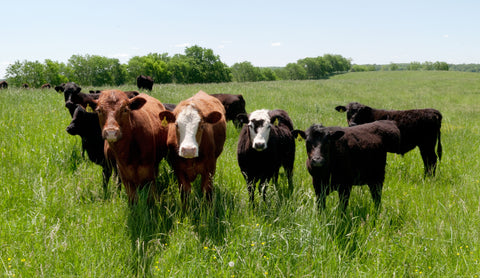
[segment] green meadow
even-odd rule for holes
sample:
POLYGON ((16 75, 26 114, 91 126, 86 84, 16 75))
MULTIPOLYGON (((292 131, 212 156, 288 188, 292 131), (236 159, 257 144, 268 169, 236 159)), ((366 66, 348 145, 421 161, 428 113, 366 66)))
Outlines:
MULTIPOLYGON (((80 137, 69 136, 65 130, 71 118, 64 104, 63 96, 52 89, 15 89, 0 90, 0 277, 369 277, 479 277, 480 273, 480 79, 479 73, 447 72, 400 71, 384 72, 349 73, 322 80, 180 85, 155 85, 151 95, 166 103, 176 103, 198 92, 243 94, 247 111, 281 108, 289 113, 297 129, 306 129, 313 123, 346 126, 346 115, 335 111, 335 106, 355 101, 377 108, 394 109, 435 108, 443 113, 442 134, 443 155, 435 177, 424 178, 422 162, 418 148, 404 155, 388 154, 381 209, 376 212, 367 186, 354 186, 346 214, 337 212, 338 193, 329 194, 325 211, 317 210, 311 179, 305 167, 306 156, 305 143, 297 140, 293 191, 289 191, 282 169, 278 185, 268 184, 266 202, 256 193, 254 207, 249 201, 247 189, 236 160, 238 132, 230 122, 227 126, 227 138, 224 150, 218 160, 213 200, 210 204, 204 200, 197 181, 186 205, 182 205, 174 175, 166 162, 161 163, 157 185, 162 192, 154 206, 146 206, 146 192, 141 191, 138 205, 128 206, 124 188, 118 193, 111 179, 108 198, 103 195, 101 167, 82 158, 80 137)), ((135 86, 121 86, 121 90, 136 90, 135 86)))

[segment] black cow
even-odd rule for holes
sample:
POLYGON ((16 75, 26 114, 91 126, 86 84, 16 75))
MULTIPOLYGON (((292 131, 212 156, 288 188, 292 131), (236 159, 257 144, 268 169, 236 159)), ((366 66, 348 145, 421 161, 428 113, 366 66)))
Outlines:
POLYGON ((215 97, 221 101, 225 109, 226 113, 226 120, 233 122, 236 128, 241 128, 242 124, 237 117, 240 114, 246 114, 245 105, 245 100, 241 94, 236 95, 230 94, 210 94, 215 97))
POLYGON ((21 87, 25 89, 28 89, 29 87, 30 86, 26 83, 23 83, 21 87))
POLYGON ((8 85, 7 81, 1 81, 0 84, 0 89, 8 89, 8 85))
POLYGON ((372 122, 376 120, 391 120, 395 121, 402 134, 401 148, 398 153, 402 155, 418 146, 424 163, 424 171, 425 175, 435 175, 437 160, 437 154, 440 161, 442 155, 441 134, 440 130, 442 119, 442 114, 436 109, 393 110, 387 110, 375 109, 365 105, 353 101, 346 106, 337 106, 335 109, 340 112, 347 112, 347 120, 349 126, 357 125, 372 122), (435 145, 437 145, 437 153, 435 153, 435 145))
POLYGON ((259 188, 261 194, 263 190, 263 197, 265 200, 265 183, 272 179, 276 183, 278 179, 279 168, 283 165, 288 181, 290 191, 293 186, 292 181, 295 152, 295 141, 292 134, 293 126, 293 122, 285 111, 279 109, 270 111, 263 109, 252 112, 249 116, 241 113, 238 117, 241 123, 246 123, 240 133, 237 151, 237 159, 242 173, 247 183, 251 201, 253 202, 256 183, 260 181, 259 188))
POLYGON ((54 87, 55 91, 59 93, 62 92, 64 92, 65 88, 66 83, 65 85, 65 83, 61 83, 61 84, 54 87))
POLYGON ((138 89, 146 89, 150 91, 152 91, 154 80, 149 76, 139 75, 136 80, 138 89))
POLYGON ((338 191, 340 203, 339 207, 344 211, 347 206, 352 186, 368 184, 376 209, 380 207, 382 190, 384 180, 387 152, 393 152, 398 150, 400 146, 400 131, 393 121, 374 121, 376 122, 350 127, 325 127, 315 124, 311 126, 305 131, 294 130, 293 134, 302 136, 306 141, 307 159, 306 166, 312 178, 312 182, 317 196, 317 205, 324 210, 326 197, 333 191, 338 191))
POLYGON ((93 162, 101 166, 103 170, 102 172, 103 176, 103 187, 105 195, 107 194, 107 189, 109 180, 112 174, 112 169, 117 177, 117 186, 120 190, 121 180, 118 178, 116 164, 109 150, 108 145, 102 137, 102 134, 97 113, 93 112, 89 113, 81 105, 76 105, 76 108, 71 123, 66 129, 67 132, 72 135, 79 135, 82 140, 82 147, 84 147, 88 155, 88 158, 93 162))

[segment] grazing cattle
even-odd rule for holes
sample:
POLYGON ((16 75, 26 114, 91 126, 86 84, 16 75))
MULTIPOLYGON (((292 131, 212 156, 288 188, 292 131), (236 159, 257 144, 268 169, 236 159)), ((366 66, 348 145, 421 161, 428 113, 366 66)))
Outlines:
POLYGON ((136 80, 138 89, 145 89, 151 91, 153 87, 154 81, 150 76, 139 75, 136 80))
POLYGON ((240 114, 246 114, 245 105, 245 100, 241 94, 236 95, 230 94, 210 94, 215 97, 221 101, 225 109, 226 113, 226 120, 233 122, 236 128, 241 128, 242 124, 237 117, 240 114))
MULTIPOLYGON (((67 132, 72 135, 79 135, 82 139, 82 145, 86 151, 90 160, 96 164, 100 165, 102 167, 103 181, 103 187, 105 196, 107 195, 108 183, 114 169, 116 176, 117 174, 116 164, 110 151, 107 142, 102 138, 102 134, 97 113, 87 112, 82 106, 77 105, 71 122, 66 129, 67 132)), ((117 184, 120 190, 120 180, 119 178, 117 184)))
POLYGON ((418 146, 424 163, 424 171, 425 175, 435 175, 437 159, 441 159, 442 151, 440 132, 442 116, 438 110, 432 109, 396 110, 387 110, 375 109, 359 103, 353 102, 345 106, 337 106, 335 109, 340 112, 347 112, 347 120, 349 126, 357 125, 375 121, 376 120, 391 120, 395 121, 402 134, 401 148, 398 153, 402 155, 418 146), (435 145, 437 145, 437 153, 435 153, 435 145))
POLYGON ((225 111, 223 106, 219 100, 209 95, 202 91, 200 91, 192 97, 179 103, 176 107, 173 112, 167 111, 160 113, 159 118, 164 122, 169 122, 169 128, 167 144, 170 150, 168 160, 172 166, 179 183, 180 189, 184 202, 191 190, 191 183, 195 180, 198 175, 201 175, 201 187, 206 196, 207 200, 211 200, 213 187, 213 179, 215 172, 217 159, 223 150, 224 143, 226 139, 226 130, 225 111))
POLYGON ((24 83, 24 85, 23 83, 21 87, 25 89, 28 89, 29 87, 30 86, 26 83, 24 83))
POLYGON ((240 122, 245 123, 240 133, 238 142, 237 153, 237 160, 242 173, 247 183, 251 201, 254 201, 254 194, 256 183, 259 182, 259 192, 262 193, 265 200, 265 183, 272 179, 276 184, 280 167, 284 168, 288 180, 289 188, 292 189, 292 181, 295 152, 295 142, 292 133, 293 127, 293 123, 286 111, 278 109, 269 111, 264 109, 254 111, 248 117, 245 113, 239 116, 240 122))
POLYGON ((64 92, 65 86, 66 84, 65 83, 61 83, 61 84, 54 87, 55 91, 59 92, 57 93, 64 92))
POLYGON ((0 84, 0 89, 7 89, 8 87, 8 85, 7 81, 1 81, 0 84))
POLYGON ((333 191, 338 191, 340 203, 339 207, 344 211, 348 203, 352 185, 368 185, 376 208, 380 207, 382 190, 384 180, 387 152, 396 151, 400 146, 400 131, 393 121, 374 121, 376 122, 350 127, 325 127, 316 124, 311 126, 304 132, 295 130, 294 135, 300 134, 306 141, 306 148, 308 157, 306 162, 307 168, 312 178, 313 185, 316 193, 318 206, 323 209, 325 208, 325 198, 333 191))
POLYGON ((163 126, 158 115, 166 109, 159 100, 145 94, 141 94, 131 99, 123 92, 118 90, 106 90, 101 93, 99 99, 88 101, 98 114, 100 126, 102 130, 102 137, 108 142, 108 146, 116 162, 121 179, 126 191, 130 204, 135 203, 137 199, 137 190, 148 184, 152 184, 149 198, 151 201, 155 194, 155 180, 158 174, 158 166, 160 162, 167 154, 167 147, 166 143, 168 130, 166 124, 163 126))
POLYGON ((45 85, 44 83, 41 87, 41 89, 50 89, 51 88, 51 84, 47 83, 45 85))

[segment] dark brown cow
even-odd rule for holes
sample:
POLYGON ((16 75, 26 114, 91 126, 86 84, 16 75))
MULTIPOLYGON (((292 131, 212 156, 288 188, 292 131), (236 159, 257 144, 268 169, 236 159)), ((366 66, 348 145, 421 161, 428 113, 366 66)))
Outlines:
POLYGON ((292 133, 293 127, 293 123, 286 111, 278 109, 269 111, 264 109, 254 111, 248 116, 244 114, 240 114, 239 119, 244 125, 240 133, 237 150, 237 158, 240 169, 246 181, 251 201, 254 202, 254 194, 256 183, 259 183, 259 192, 262 193, 265 200, 266 183, 273 179, 274 183, 277 183, 280 166, 283 167, 286 173, 290 190, 294 189, 292 181, 295 156, 295 141, 292 133))
POLYGON ((51 88, 51 84, 49 83, 45 83, 47 84, 43 84, 41 87, 41 89, 50 89, 51 88))
POLYGON ((246 114, 245 105, 245 100, 241 94, 236 95, 230 94, 210 94, 215 97, 221 101, 225 109, 226 113, 226 120, 233 122, 236 128, 241 128, 242 124, 237 117, 240 114, 246 114))
POLYGON ((65 88, 66 83, 65 85, 65 83, 61 83, 61 84, 54 87, 55 91, 59 93, 64 92, 65 88))
MULTIPOLYGON (((90 160, 96 164, 100 165, 102 167, 104 196, 107 196, 108 188, 108 183, 113 171, 117 177, 117 172, 116 163, 113 158, 107 142, 103 139, 98 117, 97 113, 91 112, 87 112, 82 106, 78 105, 75 111, 71 122, 65 130, 71 135, 79 135, 82 139, 82 147, 84 147, 90 160)), ((120 179, 117 180, 117 185, 120 190, 120 179)))
POLYGON ((435 175, 437 159, 441 159, 442 154, 441 135, 440 128, 441 130, 442 115, 438 110, 434 109, 395 110, 387 110, 375 109, 365 105, 353 101, 346 106, 337 106, 335 109, 340 112, 347 112, 347 120, 349 126, 357 125, 372 122, 378 120, 391 120, 395 121, 399 128, 402 136, 401 147, 398 153, 402 155, 418 146, 424 163, 424 173, 430 175, 435 175), (437 153, 435 153, 435 145, 437 145, 437 153))
POLYGON ((137 198, 137 189, 151 183, 149 200, 155 196, 155 188, 154 184, 158 173, 158 166, 160 162, 167 154, 167 147, 166 143, 168 130, 166 123, 163 127, 158 115, 165 109, 161 102, 156 99, 145 94, 141 94, 131 99, 123 92, 118 90, 102 91, 99 98, 90 102, 90 105, 94 108, 99 117, 100 126, 102 130, 102 137, 106 140, 115 160, 130 203, 136 202, 137 198))
POLYGON ((0 89, 7 89, 8 87, 8 85, 7 81, 1 81, 0 84, 0 89))
POLYGON ((167 143, 170 150, 168 159, 173 168, 179 183, 180 190, 182 194, 182 199, 185 200, 191 190, 191 183, 195 180, 198 175, 201 175, 201 187, 208 200, 212 199, 213 179, 216 168, 216 162, 223 149, 224 143, 226 139, 226 130, 225 111, 223 106, 219 100, 201 91, 192 97, 179 103, 176 107, 173 112, 167 111, 160 113, 159 118, 163 121, 169 123, 168 139, 167 143))
POLYGON ((151 91, 152 91, 154 80, 149 76, 139 75, 136 80, 138 89, 145 89, 151 91))
POLYGON ((324 127, 320 125, 313 125, 304 132, 295 130, 294 135, 299 134, 306 140, 307 158, 307 169, 312 177, 312 181, 317 197, 317 201, 319 208, 325 209, 325 198, 333 191, 338 191, 340 200, 339 209, 346 210, 352 186, 367 184, 369 188, 377 210, 381 203, 381 197, 385 173, 387 152, 396 151, 400 146, 400 131, 393 121, 374 121, 376 122, 350 127, 324 127))
POLYGON ((25 89, 28 89, 29 87, 30 86, 26 83, 23 83, 21 87, 25 89))

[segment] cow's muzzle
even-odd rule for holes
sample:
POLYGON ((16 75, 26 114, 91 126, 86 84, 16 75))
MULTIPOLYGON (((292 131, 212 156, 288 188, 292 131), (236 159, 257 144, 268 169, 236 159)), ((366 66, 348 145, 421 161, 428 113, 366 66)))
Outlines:
POLYGON ((104 129, 102 134, 103 138, 109 142, 115 142, 121 139, 122 135, 119 129, 115 129, 112 128, 108 129, 104 129))

